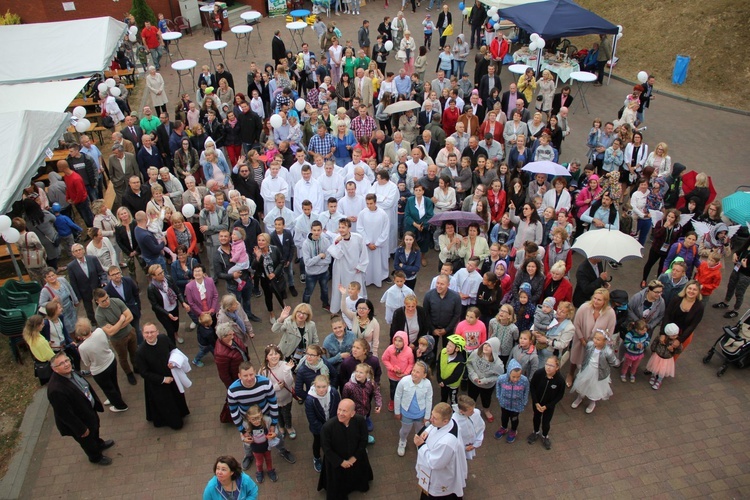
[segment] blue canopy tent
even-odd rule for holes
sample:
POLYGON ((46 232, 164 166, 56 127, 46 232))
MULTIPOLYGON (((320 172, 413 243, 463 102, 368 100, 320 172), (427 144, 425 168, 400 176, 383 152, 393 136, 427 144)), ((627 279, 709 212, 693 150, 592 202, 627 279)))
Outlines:
POLYGON ((618 28, 613 24, 570 0, 549 0, 540 2, 529 3, 501 9, 499 11, 499 15, 514 22, 518 27, 530 33, 536 33, 546 40, 558 38, 596 34, 618 34, 618 28))

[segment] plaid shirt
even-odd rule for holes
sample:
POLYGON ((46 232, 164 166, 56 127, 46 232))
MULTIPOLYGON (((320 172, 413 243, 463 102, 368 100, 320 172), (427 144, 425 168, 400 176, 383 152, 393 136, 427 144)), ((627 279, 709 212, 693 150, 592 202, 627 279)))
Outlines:
POLYGON ((325 156, 331 153, 331 149, 334 145, 333 139, 331 135, 327 133, 322 137, 316 133, 310 140, 308 147, 308 151, 312 153, 318 153, 325 156))
POLYGON ((355 138, 358 140, 365 136, 371 136, 373 132, 377 129, 375 121, 373 117, 368 115, 364 118, 358 116, 352 120, 350 124, 350 128, 354 134, 355 138))

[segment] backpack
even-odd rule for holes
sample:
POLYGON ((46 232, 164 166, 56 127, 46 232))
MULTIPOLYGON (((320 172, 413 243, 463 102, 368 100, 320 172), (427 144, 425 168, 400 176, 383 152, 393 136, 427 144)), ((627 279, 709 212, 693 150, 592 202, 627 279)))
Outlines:
MULTIPOLYGON (((675 256, 679 256, 683 246, 683 242, 678 242, 677 245, 675 256)), ((698 252, 697 247, 698 245, 693 245, 692 249, 693 257, 693 263, 698 252)))

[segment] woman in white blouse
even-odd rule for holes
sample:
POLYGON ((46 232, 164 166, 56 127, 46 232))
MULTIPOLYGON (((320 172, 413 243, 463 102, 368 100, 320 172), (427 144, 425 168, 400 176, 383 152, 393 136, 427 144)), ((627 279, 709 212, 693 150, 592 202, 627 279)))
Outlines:
POLYGON ((653 176, 657 177, 666 177, 671 174, 672 167, 671 158, 668 154, 668 147, 666 143, 660 142, 656 147, 655 151, 651 152, 648 156, 646 161, 644 167, 652 167, 654 170, 653 176))
POLYGON ((109 239, 104 237, 104 235, 101 229, 96 227, 88 229, 88 233, 92 240, 86 247, 86 253, 91 256, 96 257, 99 261, 103 269, 107 269, 111 266, 118 265, 117 255, 113 246, 109 239))

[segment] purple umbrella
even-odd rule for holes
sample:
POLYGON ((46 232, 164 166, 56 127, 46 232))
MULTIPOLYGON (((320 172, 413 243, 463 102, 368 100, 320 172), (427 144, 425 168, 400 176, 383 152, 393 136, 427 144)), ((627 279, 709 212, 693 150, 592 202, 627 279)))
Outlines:
POLYGON ((437 214, 432 217, 429 222, 431 225, 439 227, 445 222, 449 221, 454 222, 458 228, 467 227, 472 223, 484 224, 487 222, 475 213, 456 210, 454 211, 450 211, 437 214))

